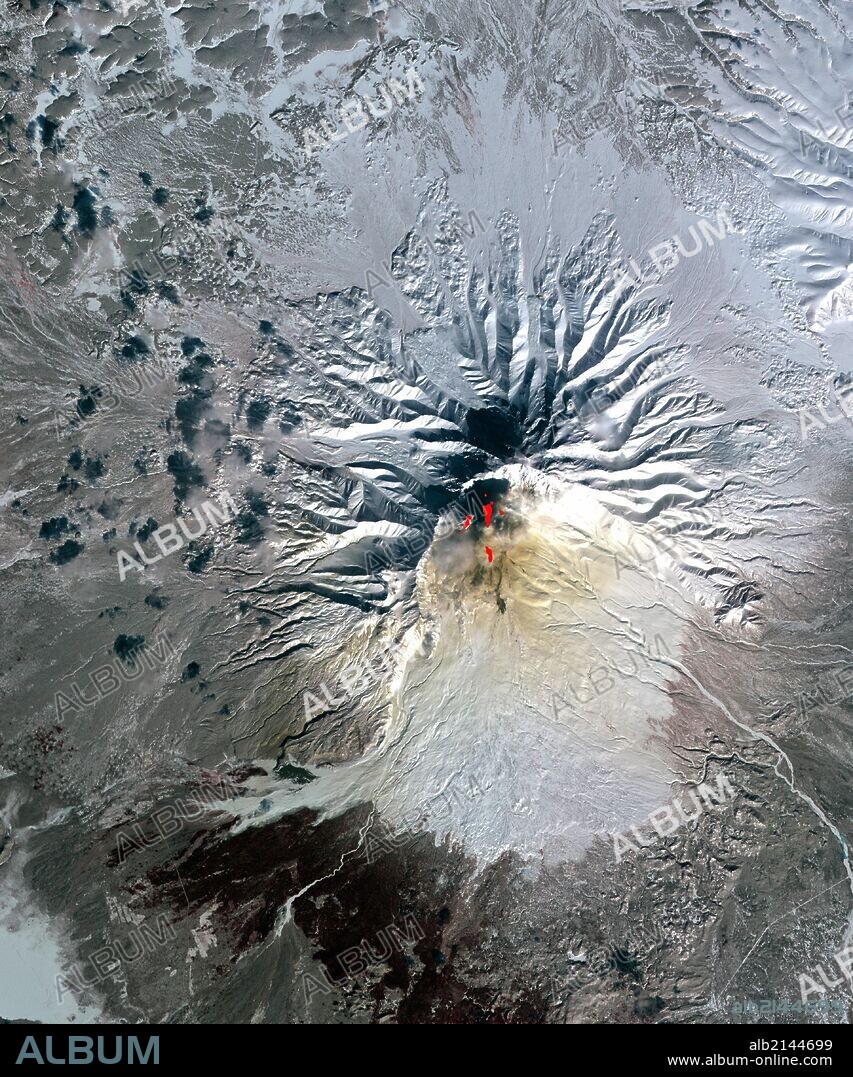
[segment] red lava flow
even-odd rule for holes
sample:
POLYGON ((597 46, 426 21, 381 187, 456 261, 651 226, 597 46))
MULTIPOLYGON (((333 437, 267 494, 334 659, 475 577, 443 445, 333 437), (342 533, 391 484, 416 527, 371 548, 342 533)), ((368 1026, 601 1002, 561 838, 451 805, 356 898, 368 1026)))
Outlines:
MULTIPOLYGON (((483 506, 485 525, 487 528, 491 526, 493 513, 493 503, 488 503, 483 506)), ((467 530, 472 523, 473 517, 469 513, 466 517, 461 530, 467 530)), ((484 547, 490 565, 493 561, 493 550, 488 546, 484 546, 484 547)), ((500 516, 504 515, 504 511, 499 509, 498 512, 500 516)))

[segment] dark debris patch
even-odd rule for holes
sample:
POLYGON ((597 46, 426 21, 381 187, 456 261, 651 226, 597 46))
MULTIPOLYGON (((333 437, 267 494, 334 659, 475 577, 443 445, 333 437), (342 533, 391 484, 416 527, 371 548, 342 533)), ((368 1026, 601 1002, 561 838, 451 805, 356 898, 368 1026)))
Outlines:
POLYGON ((81 384, 79 388, 79 394, 76 406, 76 409, 82 418, 86 418, 90 416, 95 412, 99 398, 104 394, 100 386, 94 385, 89 388, 81 384))
POLYGON ((125 285, 121 292, 122 299, 130 298, 134 295, 147 295, 150 289, 147 276, 139 267, 135 267, 124 277, 125 285))
POLYGON ((305 769, 288 762, 279 764, 275 768, 276 775, 286 781, 290 781, 298 785, 303 785, 315 780, 315 776, 305 769))
POLYGON ((132 536, 135 530, 136 536, 141 542, 146 542, 149 537, 158 527, 158 523, 154 518, 149 516, 145 524, 141 525, 137 531, 135 522, 130 523, 129 534, 132 536))
POLYGON ((80 554, 84 548, 84 544, 69 538, 56 549, 50 553, 49 558, 51 562, 58 565, 62 565, 67 563, 80 554))
POLYGON ((179 450, 173 453, 167 458, 166 465, 174 480, 174 491, 176 498, 181 501, 185 500, 188 492, 194 487, 202 487, 206 485, 203 472, 187 453, 179 450))
POLYGON ((48 520, 42 522, 39 533, 39 537, 48 540, 56 538, 60 535, 69 530, 69 521, 64 515, 60 517, 52 517, 48 520))
POLYGON ((263 531, 261 519, 269 515, 269 507, 260 494, 250 488, 244 494, 248 507, 239 513, 235 521, 237 541, 244 544, 255 545, 261 542, 263 538, 263 531))
POLYGON ((261 430, 269 417, 271 409, 270 403, 265 399, 258 399, 250 402, 246 414, 247 424, 250 430, 255 431, 261 430))
MULTIPOLYGON (((194 354, 191 360, 178 372, 177 379, 179 383, 195 387, 203 386, 210 387, 212 380, 207 372, 216 364, 213 358, 204 351, 194 354)), ((189 354, 185 350, 184 355, 189 354)))
POLYGON ((57 203, 55 211, 50 223, 50 226, 54 231, 63 232, 68 219, 68 214, 66 209, 61 203, 57 203))
POLYGON ((63 48, 58 51, 58 56, 74 56, 83 54, 88 51, 87 47, 83 42, 71 38, 63 48))
POLYGON ((96 511, 105 519, 114 519, 118 513, 120 503, 109 499, 104 499, 97 508, 96 511))
POLYGON ((193 214, 193 218, 200 223, 207 223, 214 215, 214 210, 206 204, 206 198, 202 196, 194 198, 196 208, 193 214))
MULTIPOLYGON (((475 923, 462 928, 453 912, 475 867, 460 848, 437 847, 431 834, 412 834, 382 848, 374 844, 370 855, 350 855, 359 834, 363 834, 374 812, 366 803, 334 818, 319 821, 317 813, 304 808, 269 823, 236 832, 227 822, 193 828, 168 860, 147 872, 153 900, 170 905, 178 916, 195 916, 200 910, 214 908, 213 923, 231 941, 234 962, 271 942, 282 905, 310 883, 311 892, 292 901, 292 918, 310 941, 317 966, 310 971, 319 982, 324 974, 351 1000, 354 991, 376 1020, 391 1013, 397 1023, 542 1023, 553 1006, 546 989, 520 981, 497 997, 492 985, 479 983, 469 955, 482 953, 486 941, 475 923), (366 939, 381 953, 363 982, 347 977, 339 959, 342 953, 363 946, 366 939), (406 918, 419 929, 406 935, 405 945, 383 947, 381 934, 393 925, 403 931, 406 918)), ((497 865, 482 880, 470 903, 479 909, 502 880, 505 869, 497 865)), ((290 781, 306 780, 298 765, 285 773, 290 781)))
POLYGON ((180 296, 175 286, 168 282, 160 281, 156 285, 156 290, 159 297, 164 299, 176 306, 180 304, 180 296))
POLYGON ((127 662, 132 656, 134 651, 144 645, 145 640, 145 636, 133 636, 122 633, 116 637, 113 647, 116 654, 122 661, 127 662))
POLYGON ((91 236, 97 227, 97 214, 94 207, 96 199, 88 187, 78 187, 75 193, 72 206, 77 218, 77 228, 83 234, 91 236))
POLYGON ((226 439, 230 439, 230 425, 222 420, 216 419, 206 419, 204 428, 206 433, 216 437, 221 437, 226 439))
POLYGON ((185 396, 177 400, 175 406, 175 416, 183 439, 188 446, 193 446, 204 414, 211 407, 210 400, 212 393, 210 389, 196 388, 185 396))
MULTIPOLYGON (((54 138, 61 125, 60 123, 43 114, 37 116, 35 121, 39 134, 42 145, 46 148, 54 147, 54 138)), ((28 126, 28 135, 30 129, 28 126)))
POLYGON ((99 456, 87 457, 84 467, 84 472, 88 481, 93 482, 102 477, 106 474, 107 468, 103 458, 99 456))
POLYGON ((213 554, 213 546, 209 544, 202 545, 195 541, 190 543, 187 548, 187 552, 189 556, 186 564, 189 571, 195 574, 200 574, 209 562, 213 554))
POLYGON ((181 677, 181 681, 185 683, 186 682, 197 677, 200 672, 200 667, 198 663, 194 661, 190 661, 182 672, 181 677))
POLYGON ((149 347, 145 340, 137 335, 131 335, 122 348, 120 353, 121 357, 128 361, 137 361, 143 358, 149 354, 149 347))
POLYGON ((181 351, 186 356, 190 356, 197 350, 204 347, 204 343, 200 338, 196 337, 185 336, 182 340, 181 345, 181 351))

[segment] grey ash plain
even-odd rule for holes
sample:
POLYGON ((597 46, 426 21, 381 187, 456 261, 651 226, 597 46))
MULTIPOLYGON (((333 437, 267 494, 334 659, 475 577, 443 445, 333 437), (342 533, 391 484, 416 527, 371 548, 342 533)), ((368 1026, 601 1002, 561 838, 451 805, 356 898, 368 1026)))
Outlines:
POLYGON ((2 666, 0 728, 0 1015, 4 1020, 301 1023, 848 1022, 851 992, 836 960, 853 939, 850 572, 851 326, 851 30, 846 5, 811 2, 346 3, 31 2, 7 4, 0 23, 0 274, 2 666), (710 787, 719 796, 684 819, 673 806, 710 787), (199 532, 203 505, 235 505, 199 532), (122 579, 119 551, 140 561, 122 579))

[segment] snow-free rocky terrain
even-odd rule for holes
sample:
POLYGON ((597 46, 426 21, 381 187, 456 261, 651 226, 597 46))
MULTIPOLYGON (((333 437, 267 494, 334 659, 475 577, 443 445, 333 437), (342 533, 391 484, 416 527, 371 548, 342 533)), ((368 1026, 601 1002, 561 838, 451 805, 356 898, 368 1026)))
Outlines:
POLYGON ((841 0, 469 0, 263 0, 22 0, 0 15, 0 368, 2 372, 0 825, 0 1019, 284 1023, 847 1022, 851 1010, 853 769, 850 520, 853 419, 853 8, 841 0))

